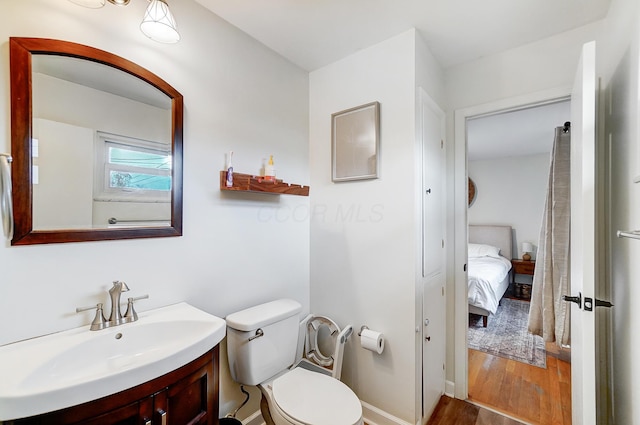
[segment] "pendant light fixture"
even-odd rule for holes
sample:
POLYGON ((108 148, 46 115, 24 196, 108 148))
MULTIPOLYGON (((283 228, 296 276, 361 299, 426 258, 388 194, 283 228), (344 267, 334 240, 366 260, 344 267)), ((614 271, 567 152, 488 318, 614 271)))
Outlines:
MULTIPOLYGON (((149 5, 146 10, 141 24, 140 29, 144 35, 155 41, 163 43, 175 43, 180 40, 180 36, 177 30, 176 22, 170 10, 166 0, 149 0, 149 5)), ((105 0, 69 0, 70 2, 84 7, 97 9, 105 6, 105 0)), ((125 6, 129 4, 130 0, 107 0, 109 3, 120 6, 125 6)))
POLYGON ((177 29, 175 20, 169 9, 168 5, 165 0, 152 0, 147 8, 142 22, 140 26, 141 31, 148 37, 155 41, 163 43, 176 43, 181 39, 177 29))

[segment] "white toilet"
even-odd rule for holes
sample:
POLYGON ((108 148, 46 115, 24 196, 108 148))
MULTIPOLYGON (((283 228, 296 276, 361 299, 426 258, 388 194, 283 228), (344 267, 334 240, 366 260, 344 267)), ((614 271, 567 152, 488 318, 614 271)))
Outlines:
POLYGON ((268 411, 262 413, 269 424, 269 416, 276 425, 363 425, 362 405, 351 389, 340 380, 344 344, 352 331, 351 325, 341 331, 332 320, 325 317, 309 315, 299 323, 300 303, 289 299, 281 299, 246 309, 227 316, 227 347, 230 370, 233 380, 244 385, 258 385, 268 405, 268 411), (317 345, 318 330, 322 327, 327 327, 336 340, 334 352, 329 355, 323 354, 317 345))

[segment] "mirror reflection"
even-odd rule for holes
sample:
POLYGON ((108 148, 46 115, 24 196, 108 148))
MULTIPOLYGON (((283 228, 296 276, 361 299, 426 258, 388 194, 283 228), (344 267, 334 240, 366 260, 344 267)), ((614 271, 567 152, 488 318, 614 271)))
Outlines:
POLYGON ((10 38, 12 131, 14 227, 13 245, 175 236, 182 235, 182 146, 183 100, 179 92, 153 73, 128 60, 95 48, 65 41, 34 38, 10 38))
POLYGON ((165 94, 137 78, 108 66, 72 57, 34 54, 32 60, 33 139, 32 152, 33 230, 100 228, 120 226, 169 226, 171 215, 171 101, 165 94))

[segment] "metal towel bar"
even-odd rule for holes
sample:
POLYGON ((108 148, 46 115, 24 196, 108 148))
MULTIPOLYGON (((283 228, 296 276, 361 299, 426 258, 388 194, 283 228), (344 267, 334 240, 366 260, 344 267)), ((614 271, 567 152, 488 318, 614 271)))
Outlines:
POLYGON ((126 220, 118 219, 114 217, 112 217, 108 219, 108 224, 127 223, 149 222, 169 222, 172 220, 168 219, 144 219, 130 220, 126 220))
POLYGON ((624 237, 627 238, 636 239, 640 239, 640 230, 630 231, 619 231, 621 230, 617 231, 617 237, 620 238, 624 237))

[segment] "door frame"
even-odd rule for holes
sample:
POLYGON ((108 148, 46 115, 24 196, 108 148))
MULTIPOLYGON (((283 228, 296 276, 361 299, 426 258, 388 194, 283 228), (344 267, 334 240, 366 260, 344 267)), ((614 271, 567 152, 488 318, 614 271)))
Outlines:
POLYGON ((466 265, 467 261, 467 243, 468 239, 467 230, 468 223, 467 214, 468 205, 467 178, 468 174, 467 153, 467 129, 466 124, 468 119, 543 105, 570 99, 572 87, 567 86, 509 98, 456 110, 454 114, 454 161, 453 240, 453 261, 449 266, 453 268, 454 284, 453 298, 454 314, 454 382, 447 385, 448 389, 447 393, 453 393, 455 398, 466 400, 468 396, 468 366, 467 343, 468 311, 467 290, 468 292, 466 265))

